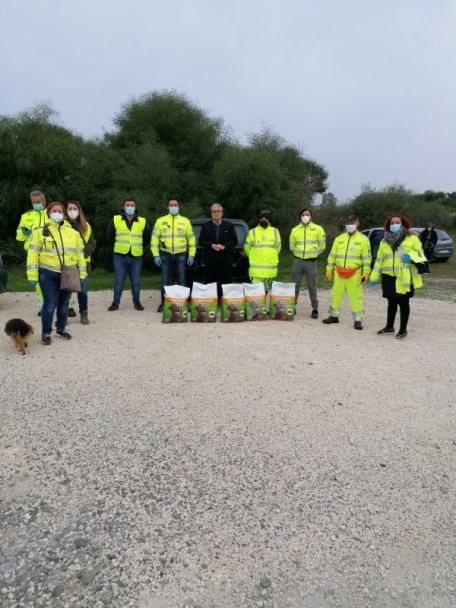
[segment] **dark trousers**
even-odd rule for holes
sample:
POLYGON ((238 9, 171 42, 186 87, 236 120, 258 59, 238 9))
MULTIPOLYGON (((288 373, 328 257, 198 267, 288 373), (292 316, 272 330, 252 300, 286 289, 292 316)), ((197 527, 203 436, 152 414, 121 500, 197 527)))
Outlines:
POLYGON ((396 298, 388 299, 387 322, 387 328, 394 328, 394 324, 398 306, 399 306, 400 310, 400 325, 399 332, 404 333, 406 330, 408 321, 410 313, 410 299, 407 297, 400 298, 396 298))
POLYGON ((221 284, 228 284, 232 282, 232 265, 227 266, 219 261, 215 261, 208 264, 206 262, 206 271, 207 283, 217 282, 218 299, 220 300, 222 295, 222 291, 221 284))
POLYGON ((60 284, 61 276, 60 272, 55 272, 45 269, 39 269, 39 283, 43 296, 43 302, 41 319, 42 325, 42 333, 45 335, 50 335, 52 331, 52 325, 54 314, 57 308, 57 319, 56 328, 58 332, 63 332, 67 323, 69 304, 71 293, 60 290, 60 284))
POLYGON ((179 286, 186 286, 186 275, 187 253, 173 254, 162 251, 160 252, 162 276, 161 297, 161 304, 164 304, 164 286, 174 285, 175 280, 179 286))

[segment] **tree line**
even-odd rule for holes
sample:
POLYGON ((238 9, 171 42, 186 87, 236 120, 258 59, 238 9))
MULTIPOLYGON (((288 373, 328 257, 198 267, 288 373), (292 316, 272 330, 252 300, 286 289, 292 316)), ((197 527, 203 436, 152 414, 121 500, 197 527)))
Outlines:
POLYGON ((84 138, 61 125, 56 112, 48 105, 42 104, 13 116, 0 116, 0 252, 8 263, 21 263, 24 257, 21 246, 15 240, 15 232, 21 214, 29 209, 29 191, 44 190, 48 201, 76 199, 80 202, 96 233, 98 243, 97 262, 109 266, 112 253, 104 242, 106 225, 127 197, 135 200, 140 213, 151 222, 165 213, 167 198, 174 197, 181 201, 182 213, 189 218, 207 217, 210 204, 218 201, 225 207, 225 216, 247 220, 248 225, 255 225, 260 209, 269 209, 286 242, 289 232, 299 219, 299 210, 311 204, 317 194, 322 195, 321 203, 314 207, 316 220, 323 224, 329 235, 339 232, 341 221, 348 212, 360 214, 364 226, 381 224, 389 211, 410 213, 416 226, 431 221, 443 227, 451 227, 456 207, 456 193, 429 192, 419 195, 397 185, 378 191, 366 187, 350 202, 341 205, 328 191, 328 173, 323 165, 304 155, 299 148, 268 128, 250 135, 245 143, 240 143, 220 118, 210 116, 182 94, 164 91, 146 94, 123 105, 114 119, 114 128, 99 138, 84 138))

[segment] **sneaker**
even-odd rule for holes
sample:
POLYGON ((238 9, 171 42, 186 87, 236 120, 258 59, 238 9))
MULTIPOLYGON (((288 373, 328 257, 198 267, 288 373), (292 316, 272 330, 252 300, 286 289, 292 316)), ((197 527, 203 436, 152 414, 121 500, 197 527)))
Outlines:
POLYGON ((71 335, 67 332, 65 331, 61 331, 63 332, 56 332, 56 335, 59 337, 64 340, 69 340, 71 339, 71 335))
POLYGON ((75 317, 77 316, 75 311, 74 308, 69 308, 68 315, 68 317, 75 317))
POLYGON ((311 318, 314 319, 318 319, 318 311, 319 310, 315 309, 313 311, 312 309, 311 318))
POLYGON ((334 316, 330 316, 326 318, 321 321, 325 324, 339 323, 339 318, 334 316))
POLYGON ((113 303, 107 310, 110 311, 116 311, 120 308, 119 307, 118 305, 113 303))
POLYGON ((143 311, 144 309, 144 308, 140 302, 139 302, 135 304, 134 305, 134 309, 139 311, 143 311))
POLYGON ((50 345, 52 341, 50 335, 47 335, 43 334, 42 337, 42 344, 45 345, 50 345))
POLYGON ((163 305, 162 303, 158 306, 157 311, 159 313, 161 313, 163 310, 163 305))
POLYGON ((394 328, 392 328, 384 327, 384 328, 378 331, 377 330, 377 335, 393 335, 395 332, 394 328))
POLYGON ((354 328, 357 330, 363 330, 362 322, 358 320, 354 322, 354 328))
POLYGON ((40 317, 42 316, 42 312, 40 309, 37 314, 39 318, 40 317))
POLYGON ((397 339, 405 339, 407 335, 407 331, 403 331, 405 332, 399 332, 396 336, 397 339))

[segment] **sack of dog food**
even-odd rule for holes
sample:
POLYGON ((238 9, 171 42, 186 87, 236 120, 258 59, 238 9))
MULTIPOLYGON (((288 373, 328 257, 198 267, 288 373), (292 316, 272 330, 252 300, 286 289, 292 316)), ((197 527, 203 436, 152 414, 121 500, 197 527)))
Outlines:
POLYGON ((244 321, 245 313, 245 305, 243 285, 241 284, 222 284, 222 304, 221 311, 222 309, 221 320, 223 322, 239 322, 244 321))
POLYGON ((187 301, 190 294, 190 288, 177 285, 171 286, 164 286, 165 295, 162 320, 163 323, 180 323, 187 322, 188 318, 188 303, 187 301))
POLYGON ((273 281, 270 296, 270 319, 275 320, 286 320, 291 321, 294 319, 295 299, 295 283, 285 283, 273 281))
POLYGON ((212 323, 216 321, 218 300, 217 287, 217 283, 212 283, 205 285, 194 281, 192 288, 191 297, 191 322, 212 323))
POLYGON ((268 319, 268 312, 266 306, 266 295, 263 282, 258 283, 244 283, 243 285, 245 300, 245 321, 259 321, 268 319))

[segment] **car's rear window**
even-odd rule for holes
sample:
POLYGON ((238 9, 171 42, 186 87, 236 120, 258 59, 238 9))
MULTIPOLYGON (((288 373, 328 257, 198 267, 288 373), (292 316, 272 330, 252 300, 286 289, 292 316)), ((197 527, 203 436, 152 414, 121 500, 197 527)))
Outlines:
POLYGON ((436 229, 437 236, 439 240, 446 240, 450 239, 450 237, 445 231, 440 229, 436 229))

